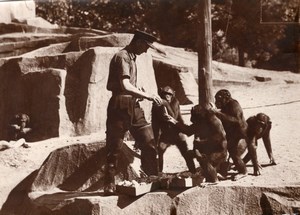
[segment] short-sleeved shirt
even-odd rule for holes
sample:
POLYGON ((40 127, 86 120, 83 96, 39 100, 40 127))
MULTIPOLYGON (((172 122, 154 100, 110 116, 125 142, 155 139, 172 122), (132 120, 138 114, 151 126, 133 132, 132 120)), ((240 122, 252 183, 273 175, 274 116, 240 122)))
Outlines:
POLYGON ((136 57, 136 55, 128 51, 127 46, 123 49, 115 54, 111 61, 109 71, 109 75, 107 85, 107 89, 112 92, 117 94, 122 92, 121 82, 124 78, 128 78, 130 82, 133 86, 136 86, 137 78, 136 57))

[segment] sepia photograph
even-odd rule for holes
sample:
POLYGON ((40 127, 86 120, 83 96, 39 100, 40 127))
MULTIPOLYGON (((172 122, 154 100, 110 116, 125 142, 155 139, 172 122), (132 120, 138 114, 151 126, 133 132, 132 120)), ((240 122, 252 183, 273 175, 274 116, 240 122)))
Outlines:
POLYGON ((300 0, 0 0, 0 215, 217 215, 300 215, 300 17, 300 0))

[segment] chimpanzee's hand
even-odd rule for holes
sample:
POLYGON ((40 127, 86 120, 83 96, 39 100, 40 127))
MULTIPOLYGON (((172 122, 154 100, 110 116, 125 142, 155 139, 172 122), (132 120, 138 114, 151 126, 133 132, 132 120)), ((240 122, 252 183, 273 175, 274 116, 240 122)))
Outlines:
POLYGON ((257 176, 261 175, 260 169, 262 169, 262 167, 259 163, 258 165, 258 168, 254 168, 254 175, 257 176))
POLYGON ((274 157, 270 158, 270 164, 273 165, 277 165, 277 163, 276 163, 274 158, 272 158, 274 157))
POLYGON ((164 120, 171 123, 175 125, 179 122, 171 116, 166 114, 164 116, 164 120))

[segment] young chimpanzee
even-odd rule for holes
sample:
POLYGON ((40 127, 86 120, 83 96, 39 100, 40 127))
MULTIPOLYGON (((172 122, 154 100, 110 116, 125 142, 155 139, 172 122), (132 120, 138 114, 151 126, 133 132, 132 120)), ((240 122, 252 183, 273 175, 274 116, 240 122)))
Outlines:
POLYGON ((14 116, 9 125, 9 140, 13 140, 16 141, 22 138, 24 138, 26 141, 26 137, 31 130, 32 130, 29 126, 30 119, 28 115, 23 113, 19 113, 15 115, 14 116))
POLYGON ((186 139, 184 134, 180 133, 180 131, 173 125, 164 119, 168 114, 180 122, 184 122, 181 115, 179 101, 175 96, 175 92, 170 86, 166 86, 161 88, 159 94, 163 101, 163 105, 159 106, 154 104, 152 110, 152 125, 155 139, 158 145, 159 167, 159 171, 162 172, 163 170, 163 156, 166 150, 171 144, 175 144, 178 148, 181 154, 184 158, 186 162, 188 168, 191 173, 196 173, 194 162, 193 164, 193 158, 188 150, 186 139))
POLYGON ((191 120, 192 124, 188 125, 184 124, 169 117, 169 121, 175 124, 181 131, 189 136, 194 135, 194 152, 195 156, 199 162, 203 172, 206 182, 218 182, 218 173, 223 174, 222 164, 226 163, 227 151, 227 144, 226 135, 221 121, 216 117, 214 113, 204 108, 199 105, 197 105, 192 108, 191 113, 191 120))
POLYGON ((242 108, 241 107, 237 100, 233 99, 229 91, 225 89, 222 89, 217 92, 215 96, 215 102, 216 106, 220 111, 213 109, 212 110, 221 121, 223 125, 226 132, 226 136, 228 144, 228 150, 229 154, 232 159, 237 170, 239 174, 234 177, 233 180, 237 180, 247 175, 247 171, 246 166, 244 162, 241 157, 247 147, 254 167, 254 175, 260 175, 259 166, 257 160, 255 145, 247 139, 247 123, 244 117, 242 108))
MULTIPOLYGON (((266 150, 269 158, 270 160, 270 164, 273 165, 277 165, 273 156, 271 143, 270 136, 270 132, 272 125, 272 121, 271 123, 270 117, 263 113, 258 113, 257 115, 249 117, 247 120, 248 126, 247 132, 248 138, 249 141, 257 147, 257 140, 261 138, 262 138, 266 150)), ((246 164, 251 158, 250 154, 248 152, 243 159, 244 163, 246 164)))

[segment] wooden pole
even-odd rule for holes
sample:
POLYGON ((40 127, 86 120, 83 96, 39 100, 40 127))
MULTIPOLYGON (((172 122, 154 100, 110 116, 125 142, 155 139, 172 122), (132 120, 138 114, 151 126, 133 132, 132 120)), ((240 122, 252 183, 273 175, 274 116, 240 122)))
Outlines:
POLYGON ((211 0, 199 0, 198 14, 199 20, 198 25, 198 39, 197 43, 198 47, 198 80, 199 100, 199 104, 205 108, 208 108, 210 102, 213 102, 212 87, 212 41, 211 18, 211 0))

